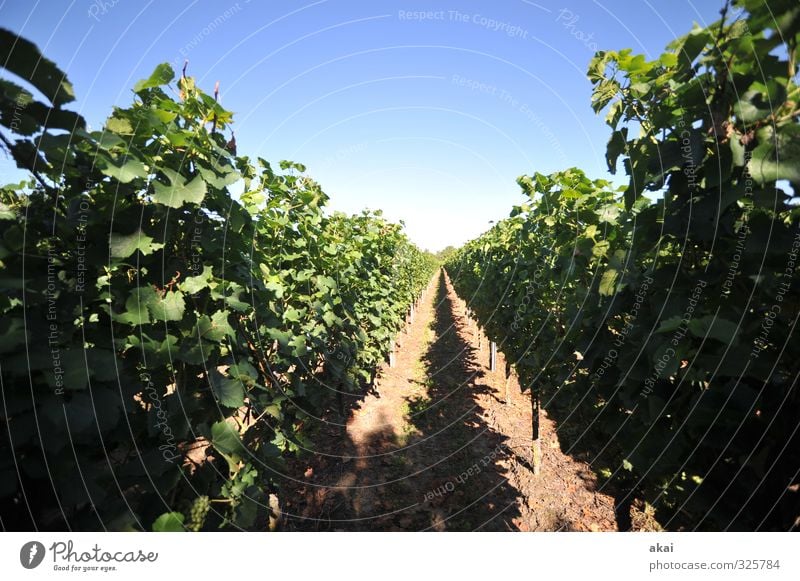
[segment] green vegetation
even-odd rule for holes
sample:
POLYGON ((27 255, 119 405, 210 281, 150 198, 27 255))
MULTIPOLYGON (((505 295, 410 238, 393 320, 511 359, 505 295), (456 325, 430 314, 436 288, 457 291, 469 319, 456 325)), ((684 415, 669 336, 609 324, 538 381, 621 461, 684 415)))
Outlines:
POLYGON ((0 440, 0 504, 6 525, 23 529, 142 530, 267 528, 282 460, 301 446, 304 429, 343 392, 358 392, 382 362, 411 305, 436 269, 436 260, 411 244, 398 226, 373 213, 351 216, 325 213, 326 195, 298 163, 282 161, 278 172, 266 160, 237 155, 231 124, 234 116, 184 74, 176 80, 169 65, 160 65, 151 77, 136 84, 132 106, 114 110, 102 131, 88 132, 81 116, 62 107, 74 98, 64 74, 31 43, 0 30, 0 63, 47 98, 43 103, 13 81, 1 80, 0 122, 12 137, 2 143, 32 181, 0 189, 0 351, 2 362, 4 436, 0 440))
POLYGON ((800 463, 798 439, 800 343, 791 339, 800 311, 797 290, 800 213, 795 195, 800 189, 800 104, 796 65, 800 26, 800 7, 793 1, 762 2, 746 0, 736 3, 743 15, 696 29, 671 44, 668 51, 653 62, 628 50, 597 53, 589 68, 595 112, 604 111, 612 131, 607 150, 608 168, 614 173, 620 160, 630 180, 619 192, 604 180, 590 180, 578 169, 518 179, 530 202, 514 208, 511 216, 452 256, 446 266, 457 290, 512 363, 524 384, 557 420, 569 451, 586 453, 596 471, 607 476, 623 500, 643 494, 669 527, 789 530, 800 511, 797 490, 791 491, 800 463), (794 193, 787 193, 782 180, 789 181, 794 193))
MULTIPOLYGON (((279 478, 287 458, 299 452, 325 412, 372 381, 419 294, 443 261, 456 289, 532 393, 535 417, 540 403, 556 419, 565 452, 585 457, 622 504, 637 498, 653 505, 664 528, 788 530, 799 522, 800 342, 792 339, 800 313, 797 286, 800 245, 800 91, 796 69, 800 16, 797 0, 737 0, 735 18, 726 5, 720 21, 675 40, 655 61, 628 50, 597 52, 588 69, 594 111, 604 112, 611 131, 606 154, 609 171, 624 167, 629 184, 618 189, 575 168, 518 178, 528 200, 485 234, 458 250, 448 247, 436 256, 421 251, 377 211, 351 216, 326 211, 327 196, 299 164, 238 155, 231 112, 165 63, 135 85, 132 105, 114 110, 101 131, 89 132, 82 116, 66 108, 76 97, 63 72, 32 44, 0 28, 0 63, 18 82, 0 78, 0 145, 31 178, 0 188, 0 370, 3 430, 0 440, 0 509, 4 527, 26 530, 272 530, 278 525, 279 478)), ((427 413, 437 404, 416 393, 406 401, 406 415, 427 413)), ((416 429, 410 423, 398 439, 403 443, 416 429)))

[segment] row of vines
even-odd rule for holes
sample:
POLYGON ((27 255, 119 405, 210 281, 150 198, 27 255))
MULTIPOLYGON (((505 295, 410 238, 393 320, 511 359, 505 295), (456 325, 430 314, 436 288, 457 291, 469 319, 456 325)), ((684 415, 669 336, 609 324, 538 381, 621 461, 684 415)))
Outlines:
POLYGON ((231 113, 183 72, 177 79, 169 65, 160 65, 150 78, 136 83, 132 106, 115 109, 101 131, 89 132, 82 116, 63 107, 75 99, 65 75, 32 44, 8 31, 0 31, 0 64, 19 81, 0 79, 0 121, 2 146, 31 180, 0 189, 0 384, 2 420, 0 440, 0 512, 3 529, 140 530, 262 529, 276 526, 284 459, 305 449, 304 435, 326 410, 363 389, 383 361, 412 304, 434 273, 437 261, 411 244, 397 225, 370 211, 353 216, 326 212, 326 195, 300 164, 282 161, 277 171, 266 160, 237 155, 231 113))
POLYGON ((575 168, 548 175, 523 176, 517 181, 529 199, 506 219, 450 257, 445 269, 489 336, 505 354, 534 401, 556 418, 563 448, 588 460, 606 490, 614 491, 621 506, 642 497, 653 506, 666 528, 786 530, 800 526, 800 387, 800 343, 797 339, 800 236, 800 96, 796 68, 800 26, 800 8, 795 0, 741 0, 723 9, 720 21, 675 40, 659 58, 651 61, 628 50, 597 53, 589 66, 593 110, 604 113, 612 131, 607 148, 608 169, 613 173, 621 162, 630 183, 618 189, 575 168))

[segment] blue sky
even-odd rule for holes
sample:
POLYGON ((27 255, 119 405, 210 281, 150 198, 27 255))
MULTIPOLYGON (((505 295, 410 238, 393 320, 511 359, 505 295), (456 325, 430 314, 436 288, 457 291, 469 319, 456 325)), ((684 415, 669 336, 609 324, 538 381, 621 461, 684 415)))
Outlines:
MULTIPOLYGON (((238 152, 271 160, 291 159, 305 164, 332 199, 331 208, 351 212, 380 207, 391 220, 404 220, 410 237, 421 246, 434 250, 468 241, 486 229, 489 221, 503 218, 522 198, 514 179, 521 174, 579 166, 592 177, 608 177, 603 154, 609 130, 590 108, 591 86, 584 73, 595 49, 631 48, 655 58, 667 42, 689 30, 693 22, 708 23, 717 19, 723 0, 579 1, 366 1, 266 2, 251 1, 135 2, 131 0, 13 1, 0 3, 0 23, 33 41, 65 70, 76 88, 77 108, 97 129, 114 106, 130 104, 132 85, 163 61, 180 65, 189 58, 189 71, 209 93, 219 80, 224 105, 235 112, 238 152)), ((8 160, 1 160, 0 180, 13 175, 8 160)))

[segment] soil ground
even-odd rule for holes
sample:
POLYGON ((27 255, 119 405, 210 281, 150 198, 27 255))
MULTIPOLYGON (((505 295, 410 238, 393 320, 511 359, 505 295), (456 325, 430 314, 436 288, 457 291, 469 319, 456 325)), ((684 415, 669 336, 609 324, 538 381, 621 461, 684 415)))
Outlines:
POLYGON ((499 353, 495 372, 489 370, 489 345, 466 315, 465 303, 458 298, 443 271, 432 282, 416 312, 414 320, 398 338, 394 366, 383 366, 372 392, 350 402, 344 423, 333 415, 316 431, 312 452, 290 463, 282 493, 285 530, 527 531, 617 531, 613 497, 597 491, 594 475, 586 464, 562 453, 554 424, 542 411, 541 435, 542 470, 534 476, 531 464, 531 406, 528 394, 522 394, 513 376, 507 383, 503 358, 499 353))

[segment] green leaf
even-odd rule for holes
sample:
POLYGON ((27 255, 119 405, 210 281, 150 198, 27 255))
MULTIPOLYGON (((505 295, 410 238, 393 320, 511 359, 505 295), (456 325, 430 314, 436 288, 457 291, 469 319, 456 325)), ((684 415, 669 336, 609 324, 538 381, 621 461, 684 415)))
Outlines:
POLYGON ((735 167, 740 167, 744 166, 746 161, 745 152, 745 147, 738 138, 734 138, 729 140, 730 147, 732 155, 732 162, 735 167))
POLYGON ((155 320, 164 321, 180 321, 183 317, 185 309, 185 302, 183 293, 180 291, 167 291, 163 297, 157 297, 157 300, 149 302, 148 306, 152 315, 155 320))
POLYGON ((185 516, 179 512, 169 512, 163 514, 156 519, 152 526, 152 531, 157 532, 185 532, 184 524, 185 516))
POLYGON ((220 175, 212 169, 199 166, 198 169, 200 174, 207 183, 218 189, 222 189, 237 182, 241 178, 241 174, 235 170, 230 170, 220 175))
POLYGON ((677 330, 681 326, 682 322, 682 315, 678 315, 669 318, 662 321, 660 327, 654 332, 658 333, 662 333, 671 332, 677 330))
POLYGON ((663 53, 659 58, 659 63, 666 68, 670 68, 675 66, 678 62, 678 56, 673 53, 663 53))
POLYGON ((240 313, 247 312, 254 306, 251 303, 240 300, 240 296, 244 291, 240 288, 234 288, 234 285, 229 285, 230 295, 225 297, 224 300, 225 306, 230 308, 240 313))
POLYGON ((180 342, 180 349, 177 357, 182 360, 193 365, 206 365, 209 360, 213 358, 218 351, 218 347, 212 343, 208 343, 197 339, 194 333, 189 338, 180 342))
POLYGON ((126 149, 126 141, 114 133, 107 131, 96 131, 91 133, 85 133, 84 137, 91 138, 96 146, 100 149, 107 151, 110 151, 115 148, 126 149))
POLYGON ((275 328, 268 328, 266 331, 266 335, 272 340, 277 340, 279 345, 282 347, 287 347, 292 336, 291 333, 275 328))
POLYGON ((598 258, 605 257, 610 249, 610 243, 606 240, 601 240, 595 244, 592 248, 592 255, 598 258))
POLYGON ((203 339, 218 342, 223 340, 225 336, 235 337, 235 332, 228 322, 228 317, 229 313, 226 311, 217 311, 210 318, 203 314, 198 320, 198 332, 203 339))
POLYGON ((148 324, 151 320, 162 321, 178 321, 183 318, 185 303, 183 295, 180 291, 167 291, 163 297, 151 286, 132 288, 126 303, 126 313, 114 315, 114 320, 135 325, 148 324))
POLYGON ((291 323, 295 323, 299 322, 301 318, 304 314, 305 310, 300 310, 290 307, 285 311, 283 316, 284 320, 291 323))
POLYGON ((710 39, 710 33, 705 29, 696 26, 689 34, 670 43, 669 47, 676 50, 678 61, 683 68, 687 69, 691 68, 694 61, 703 50, 710 39))
POLYGON ((236 515, 234 519, 236 525, 246 530, 249 529, 255 525, 258 515, 259 510, 262 505, 255 499, 247 495, 243 495, 236 509, 236 515))
POLYGON ((26 339, 25 330, 25 321, 20 317, 11 317, 4 315, 0 320, 0 353, 13 353, 18 347, 24 343, 26 339))
POLYGON ((771 114, 770 102, 762 102, 760 107, 756 104, 762 96, 760 92, 754 91, 747 91, 738 98, 733 106, 733 111, 737 118, 745 123, 750 124, 765 118, 771 114))
POLYGON ((290 340, 289 344, 292 348, 292 355, 296 357, 301 357, 306 355, 308 351, 306 341, 306 337, 302 335, 297 335, 290 340))
POLYGON ((138 81, 134 86, 134 91, 138 93, 143 90, 156 87, 170 83, 174 78, 174 72, 171 66, 167 63, 162 63, 156 66, 154 71, 148 79, 138 81))
POLYGON ((0 78, 0 94, 2 98, 0 102, 0 123, 7 128, 11 129, 16 135, 32 135, 40 130, 44 123, 44 119, 34 111, 29 110, 31 106, 42 105, 34 102, 32 94, 13 83, 0 78))
POLYGON ((697 337, 707 337, 721 342, 725 344, 729 344, 733 342, 737 332, 737 324, 722 318, 710 315, 700 318, 691 320, 688 326, 690 333, 697 337))
POLYGON ((216 371, 210 373, 210 381, 212 389, 219 402, 224 406, 232 408, 238 408, 244 404, 245 391, 242 383, 240 379, 236 378, 227 377, 216 371))
POLYGON ((224 455, 242 455, 246 454, 246 450, 243 445, 237 431, 227 422, 223 420, 213 424, 211 428, 211 442, 214 448, 224 455))
POLYGON ((107 119, 105 127, 108 132, 119 135, 133 135, 134 131, 130 121, 127 119, 113 116, 107 119))
POLYGON ((328 327, 331 328, 341 323, 341 319, 332 311, 325 311, 322 316, 323 320, 328 327))
POLYGON ((202 202, 207 192, 207 187, 201 176, 197 176, 183 184, 183 177, 177 172, 168 168, 158 168, 167 176, 170 181, 170 185, 166 185, 156 179, 153 183, 154 189, 153 198, 155 202, 163 204, 171 208, 179 208, 186 203, 198 204, 202 202))
POLYGON ((154 300, 156 294, 154 288, 149 287, 138 287, 130 290, 129 295, 125 305, 125 312, 112 315, 113 320, 119 322, 137 326, 146 324, 150 322, 148 303, 154 300))
POLYGON ((167 335, 163 341, 156 340, 143 333, 136 335, 132 335, 127 338, 129 343, 134 347, 143 351, 147 358, 148 364, 153 365, 166 365, 170 363, 178 351, 178 338, 172 335, 167 335))
POLYGON ((302 164, 294 162, 287 160, 282 160, 278 163, 282 170, 291 169, 295 169, 302 173, 306 171, 306 167, 302 164))
POLYGON ((149 173, 145 165, 139 160, 131 159, 119 166, 109 162, 106 166, 101 168, 102 173, 117 180, 122 183, 128 183, 137 178, 147 178, 149 173))
POLYGON ((768 132, 759 137, 760 144, 754 149, 748 167, 753 178, 761 184, 771 183, 777 180, 787 180, 793 183, 800 183, 800 126, 794 124, 779 127, 777 138, 771 137, 768 132))
POLYGON ((627 128, 622 128, 621 130, 615 131, 612 134, 607 144, 606 153, 606 159, 609 172, 615 175, 618 157, 627 149, 627 128))
POLYGON ((608 204, 599 209, 598 215, 598 220, 602 223, 616 224, 617 219, 621 213, 621 209, 615 204, 608 204))
POLYGON ((617 270, 613 268, 607 268, 600 281, 599 290, 601 296, 613 296, 616 292, 616 285, 619 274, 617 270))
POLYGON ((618 123, 621 118, 624 111, 624 104, 621 100, 617 100, 612 103, 609 108, 605 118, 606 123, 612 128, 616 128, 618 123))
POLYGON ((4 203, 0 202, 0 220, 12 220, 12 221, 17 219, 17 215, 15 211, 8 205, 4 203))
POLYGON ((747 91, 738 96, 733 105, 733 113, 744 123, 750 125, 768 117, 778 108, 778 104, 783 103, 787 98, 785 83, 774 79, 770 79, 765 83, 758 81, 752 83, 747 91))
POLYGON ((259 374, 253 365, 246 360, 241 360, 236 363, 231 365, 229 369, 229 375, 236 378, 244 381, 251 380, 258 380, 259 374))
POLYGON ((195 276, 187 277, 180 285, 181 290, 188 294, 192 295, 208 287, 210 279, 213 277, 213 271, 212 267, 204 264, 202 273, 195 276))
POLYGON ((285 288, 277 276, 272 276, 265 284, 266 288, 274 293, 276 298, 280 299, 284 296, 285 288))
POLYGON ((109 242, 111 257, 118 258, 126 258, 130 256, 138 250, 146 256, 164 247, 164 243, 154 243, 153 238, 145 234, 140 229, 129 235, 114 233, 110 235, 109 242))
POLYGON ((44 57, 34 44, 6 29, 0 28, 0 66, 8 70, 29 82, 47 98, 56 108, 75 100, 74 89, 67 79, 65 73, 60 70, 54 62, 44 57))

